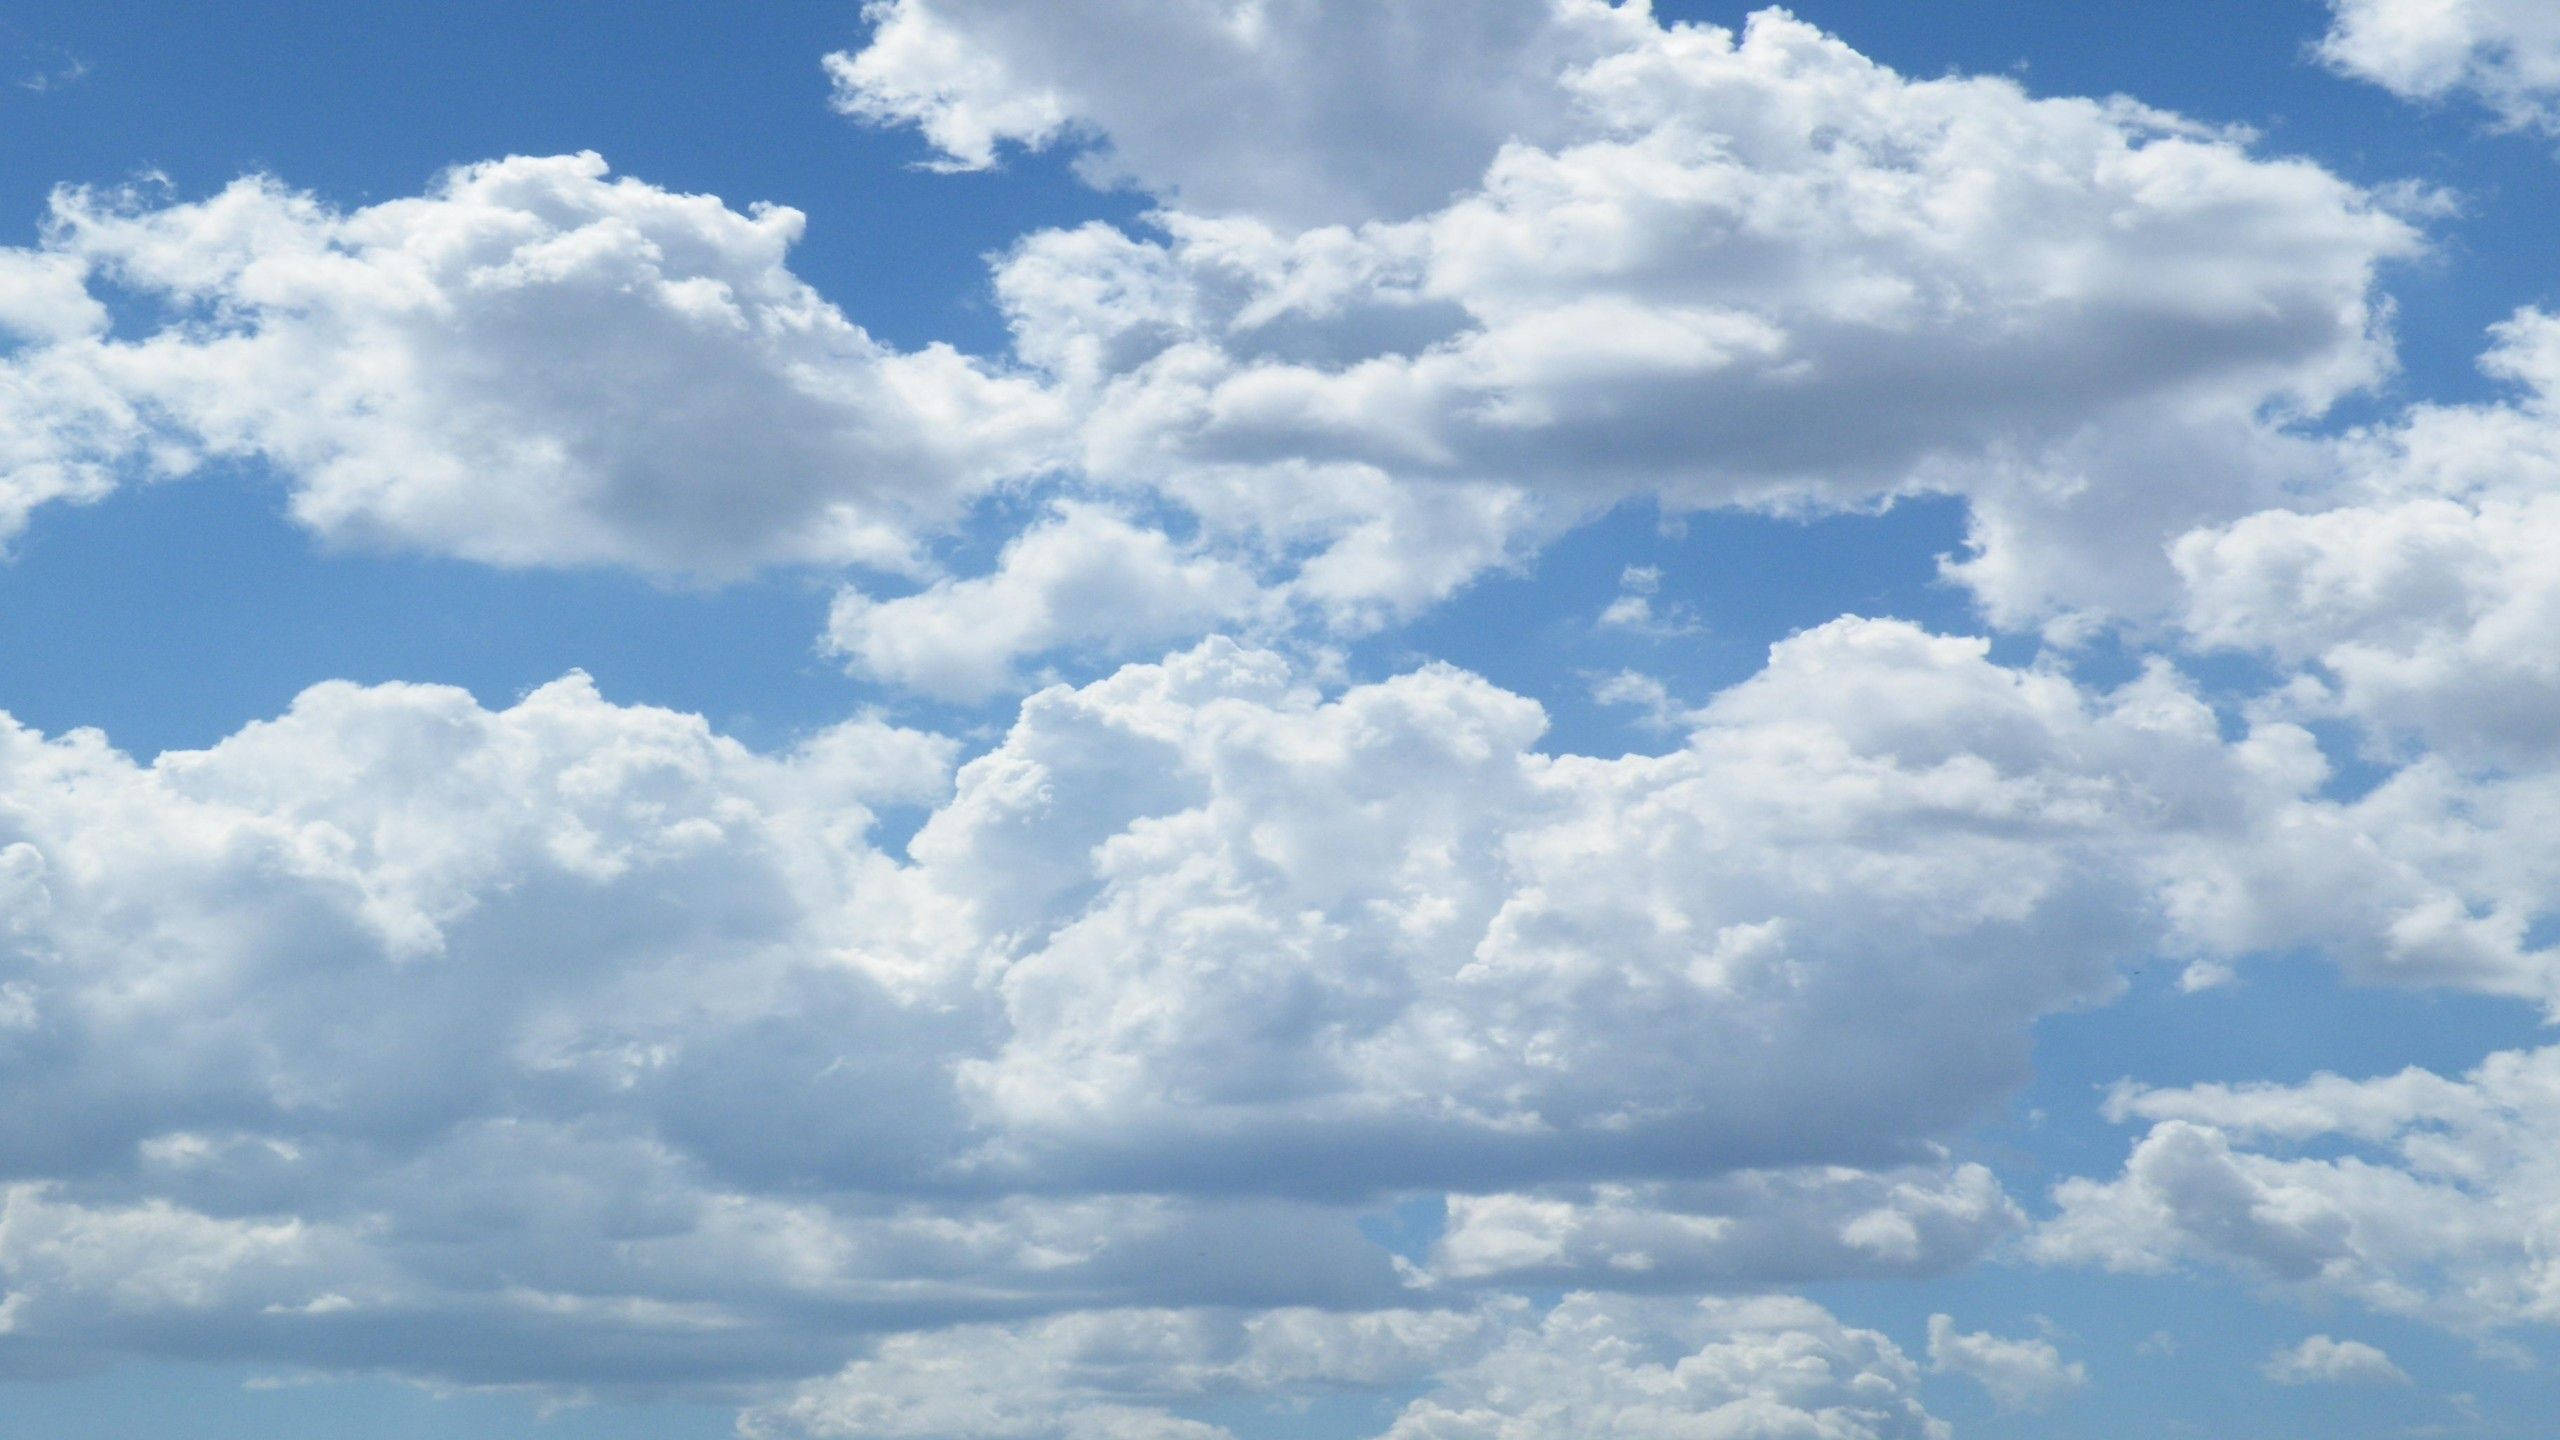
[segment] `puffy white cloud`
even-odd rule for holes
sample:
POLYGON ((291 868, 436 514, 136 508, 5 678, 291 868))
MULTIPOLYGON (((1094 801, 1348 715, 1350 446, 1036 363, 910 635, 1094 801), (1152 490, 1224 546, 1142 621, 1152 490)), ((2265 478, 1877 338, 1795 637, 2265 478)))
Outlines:
POLYGON ((2322 170, 2129 102, 2031 98, 2006 79, 1908 80, 1776 10, 1732 33, 1594 1, 1217 6, 1134 0, 1040 6, 908 0, 874 7, 875 44, 836 66, 855 109, 919 121, 972 164, 997 141, 1086 127, 1169 206, 1138 234, 1099 225, 1030 235, 997 262, 1013 355, 884 348, 787 268, 801 216, 612 178, 592 154, 462 167, 418 197, 345 211, 256 178, 195 203, 65 191, 41 244, 0 264, 0 526, 51 500, 93 498, 119 479, 253 460, 285 476, 295 515, 326 538, 521 565, 609 564, 719 579, 772 563, 860 564, 911 576, 921 592, 848 591, 830 641, 872 677, 966 698, 1028 683, 1048 655, 1104 660, 1212 630, 1291 622, 1356 633, 1412 615, 1629 496, 1673 506, 1870 507, 1918 490, 1969 495, 1977 555, 1956 569, 2003 625, 2157 607, 2172 588, 2165 537, 2269 505, 2316 455, 2268 418, 2313 414, 2388 365, 2373 276, 2419 240, 2386 203, 2322 170), (987 496, 1065 479, 1088 500, 1045 504, 987 575, 945 574, 932 557, 987 496), (136 301, 133 334, 104 327, 98 294, 136 301), (1370 144, 1380 105, 1397 110, 1398 147, 1370 144), (1372 64, 1446 85, 1375 84, 1372 64))
POLYGON ((2268 1380, 2280 1385, 2410 1383, 2410 1377, 2379 1348, 2354 1340, 2341 1341, 2325 1334, 2309 1336, 2297 1345, 2274 1352, 2261 1368, 2268 1380))
POLYGON ((2197 1262, 2230 1268, 2288 1294, 2338 1298, 2472 1332, 2560 1320, 2560 1280, 2548 1258, 2548 1218, 2560 1198, 2560 1051, 2501 1052, 2459 1080, 2415 1070, 2363 1082, 2324 1075, 2299 1086, 2204 1086, 2175 1090, 2122 1089, 2110 1101, 2111 1116, 2153 1122, 2114 1181, 2069 1180, 2056 1189, 2059 1213, 2036 1233, 2031 1248, 2048 1261, 2139 1271, 2197 1262))
POLYGON ((1224 1440, 1226 1429, 1169 1414, 1167 1404, 1238 1396, 1293 1397, 1318 1389, 1375 1388, 1421 1381, 1441 1366, 1479 1353, 1503 1318, 1497 1311, 1385 1311, 1345 1314, 1299 1309, 1254 1312, 1157 1310, 1092 1311, 1015 1325, 982 1325, 892 1337, 834 1376, 801 1386, 789 1398, 749 1411, 740 1427, 749 1436, 841 1437, 860 1440, 1224 1440))
POLYGON ((1814 1440, 1942 1440, 1949 1433, 1920 1406, 1917 1368, 1883 1335, 1847 1327, 1810 1302, 1785 1298, 1677 1303, 1576 1294, 1537 1317, 1513 1302, 1469 1312, 1119 1311, 896 1337, 842 1371, 746 1415, 741 1430, 763 1440, 1227 1440, 1228 1430, 1177 1414, 1183 1403, 1425 1386, 1378 1440, 1654 1440, 1780 1434, 1814 1440))
POLYGON ((1921 489, 1972 496, 1979 558, 1959 571, 2008 622, 2070 609, 2157 608, 2174 592, 2163 546, 2182 530, 2271 504, 2318 456, 2264 417, 2315 413, 2389 363, 2372 287, 2378 265, 2416 250, 2415 232, 2376 198, 2307 162, 2261 158, 2241 139, 2128 103, 2032 98, 2006 79, 1909 80, 1774 10, 1733 31, 1642 22, 1622 46, 1557 78, 1572 100, 1571 134, 1501 148, 1472 189, 1414 218, 1305 227, 1261 214, 1166 209, 1153 239, 1098 225, 1028 237, 1002 264, 998 280, 1021 358, 1053 374, 1087 412, 1081 463, 1094 478, 1172 497, 1212 530, 1315 551, 1379 513, 1383 495, 1462 484, 1516 497, 1492 534, 1470 525, 1438 548, 1453 579, 1405 589, 1425 602, 1489 564, 1631 494, 1676 506, 1857 507, 1921 489))
POLYGON ((1006 142, 1037 148, 1070 136, 1102 142, 1085 166, 1100 181, 1128 180, 1204 214, 1240 210, 1312 221, 1398 218, 1432 206, 1474 181, 1503 144, 1561 134, 1573 108, 1558 75, 1643 38, 1654 27, 1644 9, 1586 0, 1391 0, 1351 6, 1310 0, 1088 0, 1027 6, 999 0, 873 0, 864 11, 874 30, 862 50, 828 57, 840 109, 879 122, 916 124, 954 167, 985 168, 1006 142))
POLYGON ((2560 468, 2560 320, 2527 309, 2498 326, 2483 368, 2520 389, 2512 401, 2468 406, 2418 406, 2390 425, 2353 437, 2340 458, 2347 479, 2322 506, 2269 510, 2182 537, 2173 552, 2188 589, 2187 624, 2200 643, 2258 650, 2281 664, 2314 671, 2289 697, 2300 713, 2340 715, 2363 722, 2386 743, 2413 744, 2469 764, 2537 765, 2548 760, 2560 701, 2560 568, 2553 560, 2560 519, 2551 491, 2560 468))
POLYGON ((1589 1178, 1593 1166, 1767 1166, 1905 1153, 1906 1137, 1953 1125, 2022 1075, 2031 1018, 2110 993, 2113 958, 2155 942, 2152 859, 2160 834, 2245 823, 2249 798, 2293 783, 2224 745, 2210 713, 2159 678, 2097 703, 2060 678, 1989 665, 1980 642, 1932 638, 1899 623, 1843 621, 1779 645, 1766 672, 1707 705, 1687 746, 1665 756, 1604 760, 1540 755, 1537 707, 1443 666, 1322 699, 1271 659, 1219 644, 1088 687, 1033 696, 1006 742, 962 770, 957 795, 911 846, 926 875, 1006 949, 992 983, 1009 1019, 1004 1043, 960 1072, 964 1091, 1005 1130, 987 1165, 1098 1166, 1124 1184, 1231 1183, 1244 1171, 1326 1188, 1433 1183, 1455 1167, 1480 1188, 1511 1178, 1589 1178))
POLYGON ((615 178, 591 155, 500 160, 450 171, 424 195, 345 212, 256 177, 200 202, 161 205, 137 193, 60 192, 40 252, 17 252, 0 275, 0 322, 37 332, 0 369, 0 453, 12 492, 92 494, 112 468, 173 475, 213 460, 258 459, 289 479, 295 517, 327 538, 517 565, 616 564, 719 577, 775 561, 916 565, 919 537, 949 524, 991 484, 1035 466, 1062 419, 1039 389, 938 346, 907 354, 882 347, 790 272, 784 258, 804 223, 797 212, 767 205, 742 214, 718 201, 615 178), (66 288, 75 274, 160 311, 167 321, 130 340, 105 332, 66 288))
POLYGON ((2045 1410, 2088 1382, 2085 1364, 2064 1361, 2055 1345, 2045 1339, 2009 1339, 1986 1333, 1959 1333, 1949 1315, 1937 1314, 1929 1317, 1929 1354, 1932 1371, 1962 1375, 1982 1385, 2003 1410, 2045 1410))
POLYGON ((1219 556, 1187 553, 1164 533, 1091 506, 1067 504, 1008 543, 991 575, 965 580, 944 579, 917 593, 880 601, 851 588, 840 592, 830 611, 827 642, 862 673, 946 698, 978 701, 1019 684, 1018 660, 1078 645, 1123 655, 1132 647, 1178 639, 1248 618, 1269 599, 1251 570, 1219 556))
POLYGON ((2322 57, 2343 72, 2380 84, 2404 98, 2436 101, 2459 93, 2487 105, 2506 126, 2560 127, 2560 16, 2536 0, 2332 0, 2333 26, 2320 45, 2322 57))
POLYGON ((1477 1363, 1445 1375, 1438 1390, 1408 1408, 1380 1440, 1574 1440, 1597 1435, 1619 1440, 1686 1440, 1690 1437, 1800 1436, 1807 1440, 1945 1440, 1952 1432, 1928 1416, 1917 1397, 1918 1369, 1884 1335, 1847 1327, 1810 1302, 1776 1297, 1696 1305, 1573 1295, 1532 1328, 1521 1329, 1477 1363))
POLYGON ((1537 706, 1446 666, 1324 693, 1275 656, 1220 642, 1029 701, 1002 742, 951 774, 952 744, 861 717, 777 755, 747 751, 692 717, 609 704, 574 676, 495 712, 450 689, 328 684, 211 749, 135 764, 96 736, 0 731, 0 1143, 13 1207, 0 1247, 15 1344, 403 1368, 478 1380, 653 1385, 825 1372, 864 1336, 1100 1308, 1317 1306, 1366 1312, 1537 1283, 1640 1290, 1924 1272, 1962 1263, 2015 1222, 1996 1183, 1935 1149, 2020 1080, 2035 1018, 2110 993, 2115 957, 2160 942, 2163 837, 2240 833, 2302 777, 2224 742, 2210 713, 2159 675, 2106 697, 1896 623, 1844 621, 1779 646, 1766 673, 1704 705, 1672 754, 1608 759, 1542 753, 1537 706), (1360 1233, 1363 1210, 1414 1193, 1453 1195, 1448 1235, 1416 1266, 1360 1233), (872 805, 936 805, 902 857, 872 844, 872 805))

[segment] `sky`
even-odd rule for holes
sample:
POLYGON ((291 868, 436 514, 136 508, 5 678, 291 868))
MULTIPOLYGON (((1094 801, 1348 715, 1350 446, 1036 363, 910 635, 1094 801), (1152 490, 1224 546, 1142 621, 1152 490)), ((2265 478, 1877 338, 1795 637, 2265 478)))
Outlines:
POLYGON ((58 1437, 671 1440, 1861 1440, 2541 1436, 2560 1383, 2560 314, 2547 220, 2560 200, 2560 16, 2531 0, 1723 5, 1671 0, 815 0, 550 6, 15 2, 0 17, 0 1277, 0 1432, 58 1437))

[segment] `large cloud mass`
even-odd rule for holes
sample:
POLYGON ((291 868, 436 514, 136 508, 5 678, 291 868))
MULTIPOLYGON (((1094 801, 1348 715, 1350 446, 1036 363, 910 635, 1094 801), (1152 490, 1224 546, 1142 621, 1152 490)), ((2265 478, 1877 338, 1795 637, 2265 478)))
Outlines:
POLYGON ((1614 759, 1540 754, 1537 706, 1445 666, 1325 695, 1275 657, 1222 642, 1029 701, 1003 742, 953 773, 946 741, 857 720, 779 756, 751 753, 687 716, 611 705, 574 677, 493 712, 448 689, 328 685, 214 748, 137 765, 91 734, 0 743, 10 946, 0 984, 8 1198, 0 1245, 13 1354, 246 1353, 318 1365, 388 1363, 473 1379, 684 1382, 813 1368, 862 1332, 1117 1305, 1451 1306, 1480 1288, 1544 1282, 1659 1290, 1945 1269, 2019 1223, 1991 1176, 1934 1148, 2018 1083, 2035 1018, 2109 993, 2115 957, 2170 942, 2153 895, 2184 846, 2244 841, 2253 815, 2306 803, 2281 738, 2228 747, 2203 709, 2158 678, 2100 697, 1896 623, 1845 621, 1780 646, 1765 673, 1710 703, 1680 750, 1614 759), (1450 1193, 1447 1233, 1415 1266, 1360 1233, 1367 1207, 1450 1193), (903 857, 870 840, 875 806, 933 806, 903 857))

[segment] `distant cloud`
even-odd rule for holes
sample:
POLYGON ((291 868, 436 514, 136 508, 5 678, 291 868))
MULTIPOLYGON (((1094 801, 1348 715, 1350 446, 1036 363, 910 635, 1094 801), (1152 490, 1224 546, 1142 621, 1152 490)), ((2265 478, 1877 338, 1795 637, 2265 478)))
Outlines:
POLYGON ((2326 1335, 2314 1335, 2287 1349, 2281 1349, 2270 1356, 2261 1369, 2269 1380, 2280 1385, 2383 1383, 2409 1385, 2410 1377, 2379 1348, 2353 1340, 2341 1341, 2326 1335))
POLYGON ((1932 1371, 1963 1376, 1983 1386, 2001 1409, 2013 1411, 2045 1411, 2087 1383, 2087 1370, 2081 1362, 2065 1362, 2049 1339, 2007 1339, 1987 1333, 1959 1333, 1950 1315, 1936 1314, 1928 1321, 1929 1353, 1932 1371))

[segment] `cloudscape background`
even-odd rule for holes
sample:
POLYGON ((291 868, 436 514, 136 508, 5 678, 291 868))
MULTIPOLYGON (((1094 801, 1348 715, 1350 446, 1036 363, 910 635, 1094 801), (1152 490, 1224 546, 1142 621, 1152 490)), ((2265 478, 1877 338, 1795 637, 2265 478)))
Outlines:
POLYGON ((2526 0, 1736 6, 1668 0, 804 0, 627 6, 24 3, 0 28, 0 1232, 0 1431, 46 1435, 898 1440, 1873 1440, 2544 1435, 2560 1393, 2560 269, 2560 20, 2526 0))

